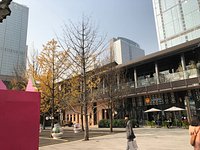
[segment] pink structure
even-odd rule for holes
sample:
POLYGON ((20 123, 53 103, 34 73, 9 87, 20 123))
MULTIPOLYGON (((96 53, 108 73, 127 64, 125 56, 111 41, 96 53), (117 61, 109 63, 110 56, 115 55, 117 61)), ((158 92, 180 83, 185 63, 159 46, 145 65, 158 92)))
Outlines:
POLYGON ((0 82, 0 89, 6 90, 7 89, 3 82, 2 81, 1 79, 0 82))
POLYGON ((33 92, 38 90, 36 89, 34 83, 32 79, 29 79, 26 89, 26 91, 32 91, 33 92))
POLYGON ((0 149, 3 150, 38 150, 39 144, 39 133, 40 107, 40 93, 36 92, 13 91, 7 90, 0 90, 0 144, 0 149))

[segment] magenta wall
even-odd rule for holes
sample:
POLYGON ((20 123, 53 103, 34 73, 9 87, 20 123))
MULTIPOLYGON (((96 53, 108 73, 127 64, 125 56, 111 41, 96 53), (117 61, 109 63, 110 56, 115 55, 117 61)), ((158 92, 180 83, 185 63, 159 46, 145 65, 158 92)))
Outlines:
POLYGON ((39 142, 39 128, 40 108, 40 93, 34 92, 11 91, 8 90, 0 90, 0 149, 3 150, 38 150, 39 142))

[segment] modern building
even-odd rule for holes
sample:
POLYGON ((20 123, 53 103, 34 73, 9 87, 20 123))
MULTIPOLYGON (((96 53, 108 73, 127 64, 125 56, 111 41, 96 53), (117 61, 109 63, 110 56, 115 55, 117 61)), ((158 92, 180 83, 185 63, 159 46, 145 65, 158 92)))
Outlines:
POLYGON ((153 4, 155 20, 156 24, 157 34, 159 46, 159 49, 162 50, 169 48, 200 37, 200 1, 198 0, 152 0, 153 4))
POLYGON ((135 42, 126 38, 120 37, 116 37, 118 38, 113 38, 110 42, 110 49, 109 49, 111 53, 111 57, 113 58, 113 62, 114 61, 118 64, 123 64, 136 59, 144 56, 145 54, 144 50, 140 48, 139 44, 138 44, 135 42))
MULTIPOLYGON (((120 70, 119 74, 125 74, 120 79, 119 76, 114 76, 116 83, 113 83, 113 89, 117 96, 114 96, 119 100, 115 101, 114 118, 119 119, 123 119, 124 115, 128 113, 130 117, 136 120, 141 124, 145 123, 148 120, 157 120, 162 117, 162 121, 171 118, 174 120, 181 120, 183 116, 191 120, 191 116, 196 115, 200 115, 200 49, 199 44, 200 38, 181 44, 167 49, 163 51, 159 51, 129 62, 129 63, 118 65, 115 66, 120 70), (162 111, 158 113, 145 113, 145 111, 151 108, 157 108, 161 110, 165 110, 173 106, 183 108, 185 111, 167 112, 162 111)), ((109 99, 106 94, 107 90, 105 84, 107 81, 102 78, 97 90, 101 91, 103 99, 97 98, 90 103, 88 111, 90 125, 97 125, 100 120, 105 119, 109 119, 108 113, 111 111, 109 105, 109 99)), ((66 120, 82 123, 80 120, 81 116, 72 111, 66 111, 66 120)), ((82 107, 77 106, 77 111, 82 107)))
POLYGON ((3 22, 4 23, 0 23, 0 79, 5 80, 9 80, 15 75, 14 72, 15 69, 25 69, 26 65, 27 55, 27 47, 26 42, 27 36, 28 18, 29 8, 25 6, 18 4, 14 2, 11 2, 10 6, 9 6, 11 10, 11 15, 6 18, 3 22))

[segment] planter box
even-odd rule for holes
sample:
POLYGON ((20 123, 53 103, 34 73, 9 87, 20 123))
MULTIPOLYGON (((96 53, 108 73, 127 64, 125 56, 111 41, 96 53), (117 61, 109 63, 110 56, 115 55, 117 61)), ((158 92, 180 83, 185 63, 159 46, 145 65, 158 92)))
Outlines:
POLYGON ((58 139, 62 138, 63 133, 61 132, 59 133, 53 133, 51 134, 53 138, 54 139, 58 139))

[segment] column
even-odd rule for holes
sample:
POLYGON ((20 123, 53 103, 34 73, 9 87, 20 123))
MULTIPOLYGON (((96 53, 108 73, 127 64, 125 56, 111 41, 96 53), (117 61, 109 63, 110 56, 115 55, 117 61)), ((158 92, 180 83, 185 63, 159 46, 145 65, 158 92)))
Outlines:
POLYGON ((155 66, 156 77, 156 81, 158 85, 160 83, 159 78, 159 74, 157 62, 156 61, 155 66))
POLYGON ((186 71, 185 59, 184 54, 181 54, 181 65, 183 69, 183 73, 184 79, 187 79, 188 77, 186 71))
POLYGON ((103 90, 102 88, 103 91, 103 94, 105 94, 105 79, 103 77, 102 86, 103 90))
POLYGON ((120 87, 120 76, 121 75, 117 74, 117 84, 118 90, 120 87))
POLYGON ((135 83, 135 87, 136 89, 138 84, 137 83, 137 72, 135 67, 134 69, 134 79, 135 83))

